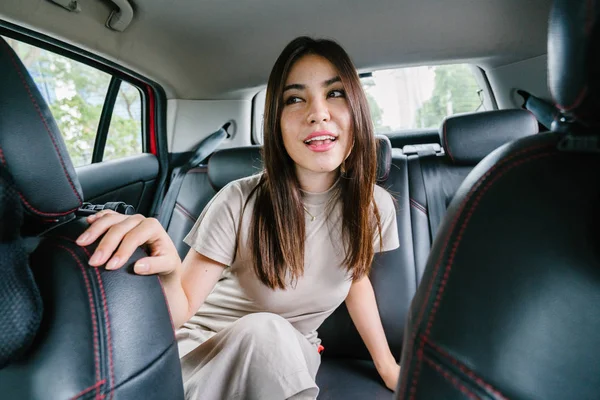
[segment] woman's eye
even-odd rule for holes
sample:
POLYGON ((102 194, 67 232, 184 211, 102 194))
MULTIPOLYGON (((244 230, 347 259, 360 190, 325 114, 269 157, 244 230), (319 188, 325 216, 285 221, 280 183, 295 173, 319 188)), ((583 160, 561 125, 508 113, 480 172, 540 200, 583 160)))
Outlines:
POLYGON ((340 89, 336 90, 333 90, 328 93, 328 97, 332 98, 336 98, 345 97, 345 93, 344 90, 340 89))
POLYGON ((285 105, 289 105, 294 104, 301 102, 301 100, 299 97, 291 96, 285 100, 284 103, 285 105))

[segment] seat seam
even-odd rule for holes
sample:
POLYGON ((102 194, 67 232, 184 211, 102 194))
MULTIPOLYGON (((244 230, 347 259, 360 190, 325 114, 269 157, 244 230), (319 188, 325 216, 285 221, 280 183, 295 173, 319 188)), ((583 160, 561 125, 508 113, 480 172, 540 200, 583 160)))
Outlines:
MULTIPOLYGON (((18 190, 15 190, 23 203, 32 211, 42 216, 46 216, 55 217, 64 216, 70 214, 76 210, 77 208, 72 209, 68 211, 60 213, 51 213, 45 212, 38 210, 28 202, 22 193, 18 190)), ((10 170, 7 164, 7 162, 2 149, 0 146, 0 161, 6 168, 10 170)))
POLYGON ((121 387, 137 378, 165 357, 171 349, 176 348, 176 343, 174 340, 165 350, 143 368, 135 373, 113 388, 113 391, 117 391, 121 387))
POLYGON ((450 383, 456 388, 461 391, 461 392, 472 400, 481 400, 481 398, 471 391, 465 385, 461 384, 457 378, 453 376, 440 365, 430 358, 425 356, 423 360, 436 370, 446 381, 450 383))
POLYGON ((176 202, 175 204, 175 208, 179 208, 182 213, 191 220, 195 222, 196 220, 188 210, 183 207, 180 203, 176 202))
POLYGON ((105 382, 105 380, 100 380, 102 381, 97 382, 93 385, 83 390, 79 393, 70 399, 71 400, 76 400, 78 399, 89 392, 104 384, 105 382))
POLYGON ((75 195, 81 204, 82 200, 73 183, 69 174, 66 169, 62 155, 59 149, 55 139, 52 133, 49 128, 46 120, 42 114, 41 110, 31 92, 31 90, 24 77, 20 69, 8 44, 4 41, 3 41, 8 54, 17 73, 28 94, 30 99, 40 118, 51 140, 56 151, 64 173, 75 195))
MULTIPOLYGON (((98 268, 93 268, 97 278, 101 297, 105 321, 106 325, 107 339, 107 346, 109 362, 109 372, 110 376, 109 389, 110 398, 114 397, 112 388, 114 384, 115 380, 114 373, 114 364, 112 352, 112 341, 110 320, 108 310, 106 294, 104 288, 103 282, 98 268)), ((58 236, 56 237, 71 242, 76 243, 74 239, 64 236, 58 236)), ((85 246, 80 247, 89 259, 91 258, 91 255, 85 246)))
MULTIPOLYGON (((554 148, 553 146, 546 143, 540 144, 521 150, 497 163, 473 184, 470 191, 465 197, 444 239, 444 244, 443 249, 447 248, 453 233, 455 227, 464 212, 466 205, 471 199, 477 188, 498 169, 511 162, 511 160, 520 156, 537 150, 554 148)), ((439 256, 435 264, 434 270, 414 326, 416 327, 409 340, 410 342, 408 348, 407 360, 411 360, 412 356, 413 347, 416 340, 420 324, 423 319, 425 311, 429 302, 431 293, 434 285, 438 278, 441 263, 444 258, 444 251, 441 251, 439 256)), ((414 389, 418 381, 420 365, 420 361, 423 355, 422 342, 420 348, 417 352, 417 361, 413 378, 410 389, 411 393, 410 398, 414 398, 414 389)), ((409 368, 403 368, 402 373, 403 377, 400 392, 403 393, 406 388, 409 368)))
MULTIPOLYGON (((56 246, 65 250, 74 258, 78 266, 82 273, 87 292, 90 309, 92 317, 92 325, 94 333, 93 337, 94 345, 95 366, 95 370, 96 382, 100 381, 100 371, 99 366, 100 362, 99 358, 99 343, 98 332, 97 319, 95 311, 95 306, 90 283, 89 279, 81 262, 74 252, 70 249, 62 245, 58 244, 56 246)), ((99 386, 97 386, 95 399, 99 399, 99 386)))
POLYGON ((427 208, 415 200, 411 198, 410 197, 410 202, 413 207, 426 214, 427 214, 427 208))
MULTIPOLYGON (((435 320, 436 315, 442 299, 447 283, 449 279, 455 256, 461 242, 463 234, 474 212, 477 208, 482 198, 493 184, 499 180, 503 175, 517 166, 530 161, 549 156, 558 154, 554 152, 547 152, 539 154, 532 155, 520 160, 514 160, 509 163, 490 180, 489 179, 484 188, 479 193, 470 207, 468 212, 463 222, 456 238, 453 243, 451 252, 439 287, 436 292, 435 299, 425 330, 424 339, 428 339, 435 320)), ((418 359, 422 359, 425 340, 421 340, 417 357, 418 359)), ((417 362, 417 367, 415 372, 415 376, 413 380, 413 386, 417 386, 419 375, 419 362, 417 362)), ((483 181, 477 187, 483 185, 483 181)))
POLYGON ((447 359, 464 373, 480 385, 488 390, 498 397, 502 400, 508 400, 506 396, 502 394, 499 390, 495 388, 490 384, 478 376, 470 369, 465 365, 452 356, 428 338, 421 334, 422 341, 423 339, 430 347, 436 351, 436 353, 447 359))

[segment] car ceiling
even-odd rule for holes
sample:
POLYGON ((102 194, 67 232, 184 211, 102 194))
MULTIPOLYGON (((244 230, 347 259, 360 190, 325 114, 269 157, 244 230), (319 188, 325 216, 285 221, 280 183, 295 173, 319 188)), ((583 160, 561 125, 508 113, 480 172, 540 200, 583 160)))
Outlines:
POLYGON ((44 33, 95 53, 128 67, 162 84, 169 98, 192 99, 244 99, 265 83, 271 68, 278 54, 289 41, 299 35, 333 38, 347 50, 360 71, 397 66, 468 61, 486 68, 492 68, 546 54, 547 24, 551 0, 279 0, 147 0, 134 2, 134 20, 124 32, 110 31, 105 25, 114 4, 107 0, 79 0, 81 12, 71 13, 45 0, 3 0, 0 4, 0 18, 44 33))

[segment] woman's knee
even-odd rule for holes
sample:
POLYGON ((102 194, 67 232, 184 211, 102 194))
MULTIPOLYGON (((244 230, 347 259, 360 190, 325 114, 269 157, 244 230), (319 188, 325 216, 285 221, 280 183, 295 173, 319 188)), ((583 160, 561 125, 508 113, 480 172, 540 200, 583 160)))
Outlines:
POLYGON ((234 323, 233 329, 237 335, 241 335, 249 338, 255 341, 267 341, 271 343, 277 342, 278 338, 284 340, 289 340, 290 336, 295 334, 293 326, 285 319, 277 314, 260 312, 262 313, 254 313, 244 316, 234 323))

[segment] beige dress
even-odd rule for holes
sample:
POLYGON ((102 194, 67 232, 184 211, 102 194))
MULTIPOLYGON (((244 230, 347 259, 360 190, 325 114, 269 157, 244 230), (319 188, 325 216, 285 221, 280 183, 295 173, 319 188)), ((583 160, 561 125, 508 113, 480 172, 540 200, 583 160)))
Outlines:
MULTIPOLYGON (((232 182, 221 190, 206 207, 184 241, 198 252, 227 266, 221 278, 195 315, 177 331, 186 398, 207 400, 228 399, 314 399, 318 393, 315 378, 320 362, 317 328, 346 299, 351 283, 350 276, 342 265, 344 254, 341 239, 341 203, 336 195, 337 185, 322 193, 302 192, 304 204, 314 219, 306 213, 305 272, 293 288, 271 290, 258 279, 250 262, 250 255, 247 243, 255 196, 251 198, 242 217, 242 209, 248 196, 260 179, 260 174, 232 182), (236 249, 236 236, 241 234, 240 247, 236 249), (240 215, 243 219, 238 233, 240 215)), ((399 247, 394 201, 385 189, 375 186, 374 197, 381 215, 383 246, 384 252, 399 247)), ((376 251, 379 251, 379 235, 373 238, 376 251)))

